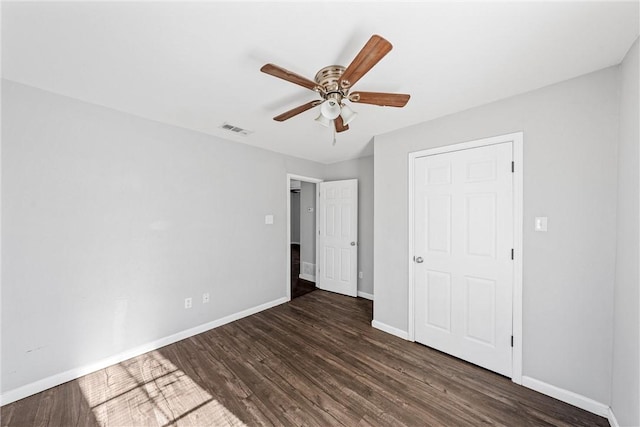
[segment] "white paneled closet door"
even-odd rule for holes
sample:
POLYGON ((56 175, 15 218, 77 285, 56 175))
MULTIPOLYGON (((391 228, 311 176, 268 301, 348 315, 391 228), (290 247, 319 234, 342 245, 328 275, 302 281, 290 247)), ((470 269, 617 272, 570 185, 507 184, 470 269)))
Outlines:
POLYGON ((512 374, 512 318, 514 223, 512 157, 512 142, 492 145, 416 158, 414 165, 414 324, 416 341, 507 376, 512 374))

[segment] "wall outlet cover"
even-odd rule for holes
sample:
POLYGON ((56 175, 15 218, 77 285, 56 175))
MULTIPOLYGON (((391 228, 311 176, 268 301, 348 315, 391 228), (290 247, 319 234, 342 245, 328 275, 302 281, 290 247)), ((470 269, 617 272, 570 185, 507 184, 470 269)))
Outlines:
POLYGON ((548 218, 546 217, 535 217, 534 227, 535 231, 547 232, 548 218))

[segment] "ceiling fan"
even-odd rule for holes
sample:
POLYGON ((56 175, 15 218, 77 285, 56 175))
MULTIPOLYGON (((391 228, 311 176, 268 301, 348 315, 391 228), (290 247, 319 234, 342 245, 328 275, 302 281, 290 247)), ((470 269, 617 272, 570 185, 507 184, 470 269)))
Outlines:
POLYGON ((284 121, 316 106, 321 105, 321 111, 316 121, 328 127, 333 123, 337 132, 342 132, 349 129, 348 124, 358 115, 343 102, 347 100, 354 103, 362 103, 383 106, 404 107, 408 101, 411 95, 405 94, 374 92, 350 92, 353 85, 359 80, 391 50, 392 46, 390 42, 378 35, 373 35, 348 66, 334 65, 323 67, 316 75, 313 81, 273 64, 266 64, 260 70, 265 73, 293 83, 314 91, 320 95, 321 99, 311 101, 274 117, 275 121, 284 121))

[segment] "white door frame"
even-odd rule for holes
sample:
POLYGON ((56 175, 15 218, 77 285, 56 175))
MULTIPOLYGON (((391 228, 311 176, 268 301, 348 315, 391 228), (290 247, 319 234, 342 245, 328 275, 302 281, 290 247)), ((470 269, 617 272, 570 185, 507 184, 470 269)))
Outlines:
MULTIPOLYGON (((291 301, 291 220, 291 210, 290 187, 290 180, 297 180, 310 183, 318 184, 324 181, 323 179, 292 174, 287 173, 286 178, 286 212, 287 216, 286 227, 286 281, 286 297, 287 301, 291 301)), ((319 204, 317 186, 316 189, 316 213, 316 232, 319 226, 318 221, 318 209, 319 204)), ((318 244, 318 240, 316 235, 316 259, 314 262, 317 272, 318 244)))
POLYGON ((513 160, 515 164, 513 188, 514 238, 513 309, 512 331, 514 338, 512 354, 512 382, 522 385, 522 344, 524 340, 522 326, 523 246, 523 131, 509 134, 450 145, 409 153, 408 176, 409 251, 408 263, 409 267, 408 318, 408 340, 415 341, 414 308, 414 272, 415 264, 413 260, 414 254, 414 209, 415 205, 414 194, 414 162, 417 158, 432 155, 446 153, 504 143, 511 142, 513 149, 513 160))

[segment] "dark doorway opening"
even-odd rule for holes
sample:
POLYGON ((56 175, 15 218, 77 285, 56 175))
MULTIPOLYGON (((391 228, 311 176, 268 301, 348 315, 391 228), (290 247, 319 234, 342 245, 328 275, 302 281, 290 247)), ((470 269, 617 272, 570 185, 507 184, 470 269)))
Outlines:
POLYGON ((316 289, 315 283, 299 278, 300 272, 300 245, 291 243, 291 298, 293 299, 308 293, 316 289))

